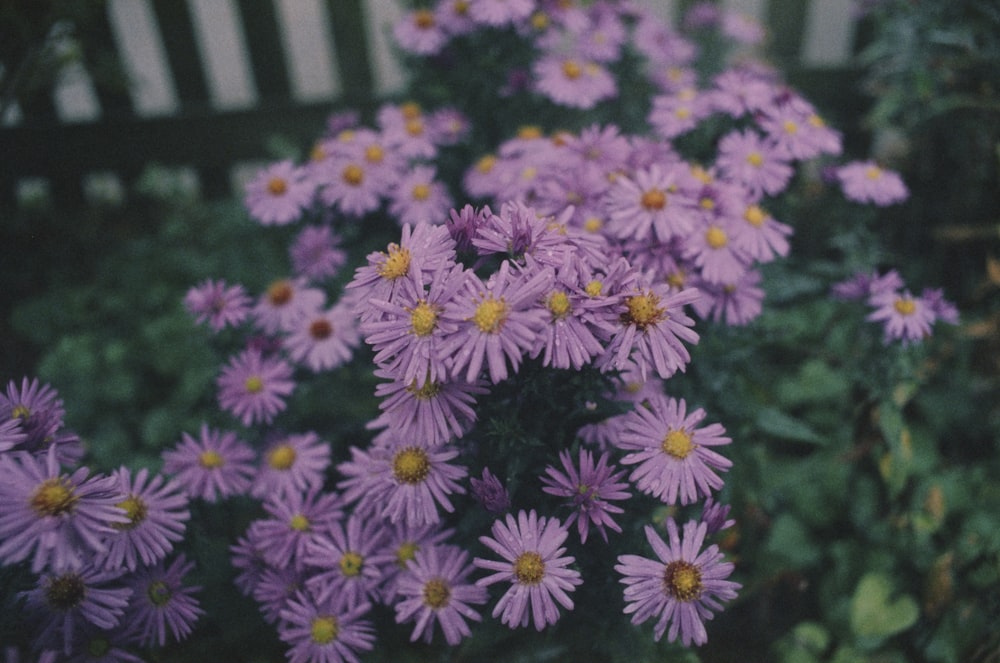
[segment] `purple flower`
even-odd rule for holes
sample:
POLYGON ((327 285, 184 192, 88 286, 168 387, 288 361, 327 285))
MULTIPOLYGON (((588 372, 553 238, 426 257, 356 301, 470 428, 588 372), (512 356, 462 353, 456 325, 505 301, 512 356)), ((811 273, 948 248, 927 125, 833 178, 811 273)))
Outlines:
POLYGON ((734 130, 721 138, 718 145, 718 155, 716 163, 721 172, 728 180, 742 184, 747 190, 754 201, 758 200, 765 194, 774 195, 780 192, 787 186, 794 172, 785 153, 775 146, 772 139, 763 137, 751 130, 734 130))
POLYGON ((302 565, 288 565, 283 563, 279 566, 269 566, 262 571, 261 576, 254 586, 252 592, 252 597, 256 601, 265 621, 273 625, 279 623, 281 612, 287 608, 290 601, 295 597, 297 593, 305 589, 305 581, 308 576, 308 572, 299 567, 302 565))
POLYGON ((316 372, 330 370, 350 361, 354 350, 360 342, 356 319, 353 312, 353 305, 342 299, 329 310, 318 309, 301 317, 287 329, 289 333, 286 342, 287 351, 292 360, 316 372))
POLYGON ((202 423, 199 438, 195 438, 186 433, 182 433, 182 440, 176 447, 163 453, 163 472, 174 475, 189 496, 211 502, 234 495, 243 494, 249 489, 254 472, 253 462, 255 455, 252 449, 232 432, 213 429, 202 423))
POLYGON ((701 517, 701 522, 705 523, 707 528, 706 535, 710 536, 722 530, 727 529, 735 525, 736 520, 728 518, 731 507, 728 505, 724 505, 715 502, 712 497, 708 497, 703 504, 703 509, 701 517))
POLYGON ((411 566, 417 551, 444 543, 454 534, 454 529, 442 529, 438 524, 432 525, 411 526, 403 522, 387 526, 387 539, 381 550, 371 560, 380 567, 382 574, 382 582, 380 592, 381 602, 385 605, 393 605, 398 595, 398 582, 411 566))
POLYGON ((632 177, 621 176, 617 179, 607 195, 606 209, 609 219, 609 233, 621 239, 646 240, 652 236, 662 242, 668 242, 676 236, 684 236, 692 230, 696 216, 694 210, 696 202, 690 190, 696 185, 686 164, 669 164, 664 168, 657 164, 635 172, 632 177))
POLYGON ((286 225, 298 219, 302 214, 304 209, 312 203, 314 192, 314 184, 305 177, 305 172, 290 161, 281 161, 261 170, 246 186, 245 203, 251 216, 264 225, 286 225))
POLYGON ((198 324, 207 323, 212 330, 217 332, 227 327, 239 325, 250 315, 251 299, 241 284, 230 286, 223 280, 215 281, 209 279, 190 289, 184 299, 185 307, 198 324))
POLYGON ((660 378, 666 379, 679 370, 683 372, 690 359, 690 354, 681 342, 698 343, 699 335, 691 329, 695 322, 683 312, 683 306, 696 302, 700 295, 697 289, 689 288, 677 293, 671 292, 669 284, 657 284, 649 288, 635 288, 632 293, 623 298, 618 328, 608 345, 603 356, 598 359, 598 366, 604 370, 620 370, 630 365, 630 359, 634 361, 644 380, 649 369, 653 369, 660 378))
POLYGON ((36 588, 23 594, 26 600, 25 607, 33 623, 40 624, 39 641, 47 641, 54 645, 59 639, 65 654, 69 655, 76 630, 89 625, 104 629, 112 629, 120 624, 133 591, 117 582, 123 570, 100 570, 89 563, 76 570, 43 574, 39 579, 36 588))
MULTIPOLYGON (((375 395, 383 400, 378 404, 383 413, 365 427, 375 430, 385 428, 392 429, 399 436, 432 447, 447 443, 454 438, 463 436, 476 420, 476 396, 487 393, 484 380, 469 383, 462 380, 428 381, 420 388, 415 381, 407 383, 400 379, 376 385, 375 395)), ((392 377, 391 373, 376 368, 375 375, 381 378, 392 377)))
POLYGON ((444 184, 436 179, 436 168, 429 166, 415 166, 411 172, 403 176, 393 190, 389 208, 390 213, 395 217, 400 225, 424 222, 435 224, 442 224, 453 204, 450 196, 444 184))
POLYGON ((609 502, 630 498, 628 484, 622 480, 625 470, 615 472, 615 466, 608 464, 609 456, 607 452, 602 453, 595 465, 593 455, 589 450, 579 449, 579 470, 574 466, 568 450, 561 450, 559 457, 563 468, 562 472, 551 466, 545 468, 546 475, 541 477, 544 492, 565 498, 573 510, 565 524, 568 529, 575 521, 582 544, 586 542, 590 524, 595 525, 606 543, 608 541, 605 526, 620 534, 621 528, 612 518, 612 514, 624 513, 622 508, 609 502))
POLYGON ((8 451, 16 447, 26 439, 27 435, 23 432, 20 418, 15 417, 10 414, 4 414, 0 413, 0 453, 8 451))
POLYGON ((347 253, 338 247, 340 239, 327 224, 320 226, 307 226, 301 230, 289 248, 289 255, 295 274, 316 281, 335 276, 347 260, 347 253))
POLYGON ((539 518, 534 510, 527 513, 521 509, 516 518, 509 513, 504 521, 496 520, 491 529, 492 537, 480 537, 480 542, 501 557, 503 561, 475 558, 474 565, 494 573, 478 580, 476 584, 484 587, 499 582, 509 582, 510 586, 495 607, 492 614, 511 628, 525 627, 531 619, 539 632, 547 625, 556 623, 560 616, 556 603, 571 611, 575 605, 569 595, 582 580, 578 571, 567 567, 575 561, 574 557, 563 556, 566 549, 561 546, 569 534, 566 526, 556 518, 539 518))
POLYGON ((909 195, 908 190, 898 173, 882 168, 872 161, 855 161, 847 164, 837 169, 836 176, 840 183, 844 194, 849 200, 861 203, 872 203, 878 206, 888 206, 905 200, 909 195))
POLYGON ((291 663, 361 663, 356 653, 372 650, 375 640, 374 629, 370 621, 362 618, 372 607, 366 602, 350 602, 345 595, 337 593, 327 593, 321 598, 310 592, 300 592, 287 602, 287 607, 281 611, 278 632, 280 639, 291 646, 286 655, 291 663))
POLYGON ((283 436, 273 441, 263 453, 261 466, 256 473, 251 491, 252 495, 259 498, 277 497, 304 492, 313 488, 321 487, 325 478, 325 472, 330 463, 330 445, 319 438, 317 434, 311 431, 306 433, 283 436))
POLYGON ((907 291, 901 292, 884 292, 869 297, 869 304, 876 309, 866 318, 871 321, 884 323, 884 338, 886 343, 895 340, 901 340, 904 345, 919 342, 931 335, 931 327, 935 319, 935 312, 921 297, 914 297, 907 291))
POLYGON ((108 538, 108 549, 103 558, 103 566, 108 569, 123 568, 133 572, 140 563, 149 566, 165 558, 173 549, 175 543, 183 538, 186 522, 190 516, 187 497, 175 481, 165 479, 160 475, 151 476, 146 468, 139 469, 133 480, 130 470, 123 466, 115 474, 124 498, 117 505, 127 513, 128 522, 112 524, 117 534, 108 538))
POLYGON ((437 54, 447 42, 448 36, 438 22, 433 11, 428 9, 417 9, 409 12, 393 29, 393 35, 398 46, 408 52, 424 56, 437 54))
POLYGON ((345 523, 333 521, 323 534, 308 542, 304 559, 305 563, 318 569, 307 581, 307 587, 319 602, 325 602, 333 596, 339 595, 345 598, 347 605, 353 606, 365 603, 377 593, 382 573, 377 563, 377 555, 387 535, 381 520, 357 513, 351 514, 345 523))
POLYGON ((347 503, 360 501, 359 510, 373 509, 377 514, 393 523, 404 522, 412 526, 438 523, 440 519, 438 507, 450 513, 455 510, 448 496, 466 492, 458 482, 466 476, 467 468, 447 462, 458 456, 459 449, 441 447, 431 448, 394 436, 385 445, 373 446, 367 453, 352 446, 352 460, 338 465, 338 470, 347 478, 338 483, 347 503))
POLYGON ((127 619, 131 627, 135 629, 137 640, 144 646, 166 646, 168 629, 175 641, 182 641, 189 636, 198 617, 204 613, 194 595, 201 587, 183 585, 184 576, 193 569, 194 563, 187 560, 182 553, 166 567, 162 561, 153 567, 141 569, 127 582, 135 594, 127 619))
POLYGON ((501 27, 528 18, 535 9, 535 0, 468 0, 468 14, 476 23, 494 27, 501 27))
POLYGON ((129 522, 125 512, 117 505, 121 498, 116 477, 93 476, 88 478, 89 470, 83 466, 69 475, 60 473, 56 446, 50 446, 46 457, 35 457, 23 452, 6 453, 0 457, 0 530, 0 560, 5 564, 13 564, 32 557, 31 569, 36 574, 46 568, 58 571, 80 568, 91 555, 105 551, 107 537, 116 533, 112 526, 129 522))
POLYGON ((257 551, 269 565, 274 567, 304 569, 304 559, 309 542, 314 541, 342 519, 343 515, 340 497, 332 493, 322 493, 320 485, 303 494, 296 492, 273 496, 264 502, 263 507, 269 517, 257 521, 252 531, 255 538, 257 551))
POLYGON ((0 419, 17 419, 20 423, 20 432, 24 436, 20 441, 20 448, 35 452, 43 450, 48 446, 51 439, 63 425, 64 410, 62 401, 54 388, 37 380, 24 377, 19 390, 14 380, 9 381, 5 393, 0 393, 0 419))
POLYGON ((470 480, 472 492, 483 508, 492 513, 497 514, 503 513, 509 510, 511 506, 511 501, 507 490, 499 478, 492 474, 488 468, 484 467, 481 480, 472 476, 470 480))
POLYGON ((457 546, 445 545, 425 548, 417 551, 406 572, 401 575, 398 584, 398 592, 402 599, 395 606, 397 624, 412 620, 416 622, 410 640, 415 641, 422 636, 425 642, 431 643, 435 621, 439 624, 449 645, 454 646, 472 633, 464 620, 480 621, 481 617, 471 606, 485 603, 488 597, 486 588, 468 582, 468 577, 474 568, 468 563, 468 553, 457 546))
POLYGON ((530 350, 547 312, 534 304, 554 278, 552 271, 546 268, 524 273, 513 272, 510 262, 504 260, 499 270, 484 284, 474 277, 467 278, 465 291, 456 302, 458 315, 464 322, 463 326, 447 340, 445 347, 452 360, 451 372, 457 379, 464 370, 466 382, 476 382, 485 361, 491 381, 495 384, 508 378, 508 361, 516 372, 524 354, 530 350))
POLYGON ((558 105, 586 110, 594 107, 598 102, 615 97, 618 91, 614 77, 608 69, 600 63, 587 59, 581 55, 570 56, 552 53, 544 54, 535 61, 532 68, 535 90, 558 105))
POLYGON ((734 599, 740 584, 727 580, 734 568, 733 563, 722 562, 723 556, 715 544, 702 551, 707 525, 690 520, 684 526, 682 537, 679 533, 676 523, 670 518, 667 522, 669 544, 662 539, 650 525, 645 527, 646 537, 660 561, 634 555, 621 555, 615 568, 623 577, 620 581, 626 585, 624 596, 627 604, 624 612, 632 615, 632 624, 640 624, 654 616, 659 617, 653 633, 658 642, 669 625, 668 640, 675 641, 679 638, 684 646, 705 644, 707 637, 703 621, 713 618, 713 610, 721 610, 721 602, 734 599))
POLYGON ((719 423, 698 427, 707 414, 700 408, 687 415, 685 401, 673 399, 661 394, 650 396, 648 406, 640 405, 623 417, 622 432, 616 444, 622 449, 633 451, 620 460, 625 465, 638 465, 629 477, 640 490, 669 504, 690 504, 722 487, 723 481, 713 470, 728 470, 733 462, 708 448, 731 443, 730 438, 724 436, 725 430, 719 423))
POLYGON ((260 351, 248 349, 233 357, 217 378, 219 406, 239 419, 245 427, 258 423, 270 423, 276 414, 284 410, 286 406, 284 399, 295 389, 291 366, 280 358, 271 356, 265 357, 260 351))
POLYGON ((231 554, 230 559, 232 566, 239 571, 234 580, 234 584, 244 596, 250 596, 269 567, 264 558, 263 548, 266 544, 265 538, 261 533, 263 526, 263 520, 256 520, 251 522, 246 531, 229 550, 231 554))
POLYGON ((259 328, 266 334, 272 334, 292 328, 297 320, 323 306, 327 297, 321 289, 307 287, 304 278, 296 279, 279 279, 271 283, 266 291, 254 306, 252 312, 259 328))

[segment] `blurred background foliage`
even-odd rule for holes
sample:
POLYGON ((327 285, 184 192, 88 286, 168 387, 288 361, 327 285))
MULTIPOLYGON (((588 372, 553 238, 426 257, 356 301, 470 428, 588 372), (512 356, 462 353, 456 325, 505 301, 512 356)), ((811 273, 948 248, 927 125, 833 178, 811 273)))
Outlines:
MULTIPOLYGON (((765 269, 765 313, 745 329, 704 325, 687 374, 670 379, 670 392, 704 408, 731 434, 734 466, 722 495, 739 523, 723 541, 744 586, 740 598, 711 624, 708 646, 684 656, 693 661, 776 660, 791 663, 874 661, 1000 661, 1000 272, 1000 10, 992 0, 887 1, 865 3, 864 44, 851 75, 859 84, 844 104, 864 100, 864 115, 820 106, 823 115, 838 119, 856 159, 872 155, 901 172, 912 192, 908 202, 877 214, 845 201, 817 172, 804 175, 773 214, 796 228, 790 259, 765 269), (912 288, 941 286, 963 313, 959 327, 938 327, 935 338, 915 348, 887 347, 859 308, 828 298, 831 283, 872 268, 898 268, 912 288)), ((1 375, 5 380, 31 374, 56 387, 66 404, 68 425, 86 440, 91 466, 105 471, 121 465, 158 467, 160 451, 216 416, 213 381, 223 356, 182 309, 186 289, 205 278, 224 278, 258 292, 289 270, 285 248, 291 235, 280 230, 263 231, 249 220, 238 200, 205 202, 181 173, 151 163, 142 177, 120 197, 67 209, 43 195, 2 212, 3 282, 0 289, 1 375)), ((491 124, 478 124, 470 142, 446 156, 441 167, 453 182, 464 166, 527 123, 574 130, 596 121, 637 127, 645 117, 645 89, 626 64, 618 72, 628 93, 620 103, 604 104, 575 126, 554 108, 526 98, 510 100, 511 113, 491 113, 497 82, 511 66, 500 43, 469 72, 471 56, 415 63, 410 95, 431 108, 447 103, 491 124)), ((250 602, 229 591, 228 547, 256 511, 248 500, 224 514, 197 504, 187 543, 199 563, 207 617, 190 642, 164 653, 164 660, 207 660, 235 650, 262 661, 283 651, 250 602)), ((371 409, 374 379, 358 373, 334 374, 305 393, 304 424, 333 405, 358 415, 371 409)), ((374 660, 420 659, 425 649, 381 643, 374 660)), ((346 239, 354 257, 385 243, 383 230, 346 239)), ((26 45, 40 5, 2 6, 23 21, 26 45)), ((534 660, 557 659, 562 651, 535 639, 534 660)), ((617 659, 645 660, 653 651, 637 642, 635 651, 618 651, 617 659)), ((358 433, 345 416, 340 440, 358 433)), ((280 137, 261 136, 261 141, 287 147, 280 137)))

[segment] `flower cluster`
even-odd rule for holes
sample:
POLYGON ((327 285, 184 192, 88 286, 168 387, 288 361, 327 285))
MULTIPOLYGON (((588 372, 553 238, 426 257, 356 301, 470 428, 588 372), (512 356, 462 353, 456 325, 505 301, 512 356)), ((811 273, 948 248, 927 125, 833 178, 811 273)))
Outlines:
POLYGON ((84 452, 79 438, 64 428, 63 402, 51 386, 27 379, 9 382, 0 397, 0 560, 0 565, 26 564, 34 578, 36 587, 19 595, 24 602, 24 618, 32 633, 33 650, 41 658, 101 651, 119 661, 140 661, 135 650, 187 639, 202 611, 194 595, 199 589, 184 582, 194 565, 173 549, 183 537, 189 516, 188 499, 177 481, 141 469, 134 473, 125 466, 108 475, 93 474, 78 463, 84 452))

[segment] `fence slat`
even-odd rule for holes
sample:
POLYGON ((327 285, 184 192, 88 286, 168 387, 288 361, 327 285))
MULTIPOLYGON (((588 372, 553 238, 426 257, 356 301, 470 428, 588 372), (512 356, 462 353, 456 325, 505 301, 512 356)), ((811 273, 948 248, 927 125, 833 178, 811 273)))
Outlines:
POLYGON ((236 6, 232 0, 188 0, 199 51, 205 71, 213 106, 221 110, 245 109, 253 106, 257 99, 249 64, 248 49, 243 35, 240 31, 240 23, 236 6))
POLYGON ((270 99, 289 99, 291 92, 285 55, 278 30, 275 9, 272 0, 237 0, 237 14, 243 28, 242 32, 246 43, 252 45, 247 51, 257 92, 258 101, 270 99))
POLYGON ((169 35, 170 48, 167 52, 167 58, 180 102, 184 106, 189 108, 199 105, 208 108, 210 96, 195 34, 192 16, 188 4, 174 0, 154 0, 153 5, 161 34, 169 35))
POLYGON ((167 62, 167 53, 157 27, 156 18, 150 5, 146 0, 108 0, 107 11, 118 52, 128 80, 128 90, 136 115, 149 117, 177 112, 178 103, 177 95, 167 62))
POLYGON ((363 95, 382 95, 397 90, 403 79, 385 34, 386 24, 391 24, 403 14, 395 0, 383 0, 373 3, 360 0, 327 0, 331 18, 336 52, 341 71, 345 99, 350 104, 360 100, 363 95))
POLYGON ((316 101, 324 99, 332 99, 341 94, 343 88, 340 80, 329 27, 330 21, 325 5, 319 0, 276 0, 277 17, 281 28, 282 40, 287 57, 290 78, 295 98, 300 101, 316 101))
POLYGON ((855 4, 852 0, 814 0, 811 4, 806 21, 803 48, 801 55, 801 63, 808 67, 824 67, 842 65, 850 58, 855 25, 853 15, 855 4))

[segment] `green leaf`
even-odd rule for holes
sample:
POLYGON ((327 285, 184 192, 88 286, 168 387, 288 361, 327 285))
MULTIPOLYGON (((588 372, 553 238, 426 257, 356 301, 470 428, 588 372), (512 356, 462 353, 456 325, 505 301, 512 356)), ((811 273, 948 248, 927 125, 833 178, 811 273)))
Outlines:
POLYGON ((859 644, 874 647, 890 636, 905 630, 914 624, 919 616, 919 609, 916 601, 910 596, 906 594, 892 600, 892 580, 881 573, 867 573, 860 581, 852 598, 850 609, 850 620, 852 632, 860 639, 859 644))
POLYGON ((758 414, 756 420, 756 426, 764 433, 781 439, 818 445, 825 445, 825 440, 803 421, 788 415, 775 408, 762 408, 758 414))

